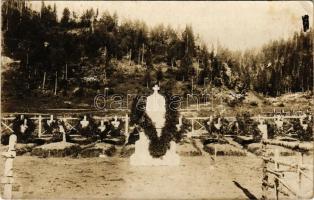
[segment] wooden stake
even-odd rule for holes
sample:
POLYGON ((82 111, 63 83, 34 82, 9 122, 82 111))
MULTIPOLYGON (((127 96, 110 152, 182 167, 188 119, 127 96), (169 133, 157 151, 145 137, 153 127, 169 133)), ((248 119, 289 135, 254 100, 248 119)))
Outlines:
POLYGON ((42 132, 42 117, 43 116, 39 115, 38 122, 38 136, 40 139, 42 132))
POLYGON ((126 114, 125 119, 125 134, 128 138, 129 132, 128 131, 129 123, 129 119, 128 114, 126 114))

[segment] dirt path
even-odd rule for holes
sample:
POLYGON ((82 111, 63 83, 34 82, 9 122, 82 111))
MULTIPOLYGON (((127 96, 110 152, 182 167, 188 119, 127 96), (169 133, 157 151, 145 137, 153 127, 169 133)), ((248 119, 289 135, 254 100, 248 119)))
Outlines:
POLYGON ((128 158, 86 158, 82 159, 64 158, 48 158, 44 159, 40 158, 24 156, 19 156, 15 161, 15 179, 13 195, 15 198, 30 199, 39 198, 70 199, 89 199, 98 198, 149 199, 201 199, 215 199, 219 198, 230 199, 237 199, 260 198, 261 194, 261 160, 256 158, 248 157, 218 157, 215 165, 208 156, 181 157, 181 165, 176 167, 138 167, 130 166, 128 158))

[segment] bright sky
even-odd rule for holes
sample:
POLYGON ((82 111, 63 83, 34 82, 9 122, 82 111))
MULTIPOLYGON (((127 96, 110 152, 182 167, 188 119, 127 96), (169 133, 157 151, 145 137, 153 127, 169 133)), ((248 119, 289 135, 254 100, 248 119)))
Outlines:
MULTIPOLYGON (((67 6, 70 10, 81 14, 85 9, 92 8, 98 8, 100 14, 107 9, 111 13, 116 11, 119 17, 120 21, 126 19, 139 19, 145 21, 149 26, 153 26, 162 23, 166 25, 170 24, 175 28, 183 29, 186 24, 192 25, 194 32, 198 34, 209 47, 216 44, 218 39, 220 44, 234 50, 243 50, 247 48, 259 47, 273 39, 287 38, 292 35, 294 31, 299 31, 302 27, 302 16, 308 14, 310 18, 310 27, 312 27, 313 21, 313 5, 311 1, 275 1, 251 2, 247 1, 239 2, 231 1, 227 2, 209 1, 171 1, 169 2, 163 1, 75 1, 48 1, 45 5, 56 3, 58 15, 61 19, 63 9, 67 6)), ((31 1, 33 9, 39 10, 41 5, 41 1, 31 1)))

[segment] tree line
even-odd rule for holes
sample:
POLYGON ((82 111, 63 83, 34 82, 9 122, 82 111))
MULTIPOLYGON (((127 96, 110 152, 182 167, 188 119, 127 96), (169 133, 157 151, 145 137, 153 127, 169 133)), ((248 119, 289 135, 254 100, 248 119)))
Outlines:
MULTIPOLYGON (((95 65, 102 66, 100 72, 107 75, 109 79, 113 64, 112 60, 120 60, 127 59, 130 63, 139 64, 147 68, 147 71, 151 70, 155 64, 164 63, 175 71, 175 78, 179 81, 189 81, 194 80, 196 84, 203 86, 210 84, 219 87, 223 86, 233 89, 239 86, 252 89, 265 94, 276 95, 290 91, 304 91, 312 89, 313 72, 312 47, 312 28, 308 33, 298 32, 290 39, 271 42, 258 51, 235 52, 220 46, 214 53, 213 49, 209 50, 206 44, 201 42, 193 31, 192 27, 187 25, 183 31, 176 30, 169 26, 160 25, 150 28, 143 21, 135 20, 126 20, 120 22, 117 14, 107 12, 99 13, 98 9, 87 9, 80 16, 68 8, 64 8, 61 20, 58 20, 56 5, 52 6, 43 3, 39 12, 33 10, 26 5, 24 1, 9 0, 3 3, 2 11, 3 50, 5 55, 20 61, 20 65, 16 67, 16 71, 10 76, 16 76, 20 82, 28 83, 26 89, 31 91, 35 89, 54 86, 54 79, 65 80, 67 67, 72 65, 83 66, 89 66, 87 72, 93 69, 95 65)), ((162 78, 162 73, 158 71, 158 76, 162 78)), ((62 86, 67 86, 66 80, 62 86)), ((21 88, 21 83, 16 86, 21 88)))

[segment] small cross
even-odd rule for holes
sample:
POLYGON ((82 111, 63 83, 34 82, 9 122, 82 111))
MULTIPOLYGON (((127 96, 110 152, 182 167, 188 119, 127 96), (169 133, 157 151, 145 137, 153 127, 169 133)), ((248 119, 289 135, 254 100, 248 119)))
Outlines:
POLYGON ((86 114, 81 122, 80 120, 80 123, 84 129, 86 127, 89 125, 89 121, 87 121, 87 119, 86 114))
POLYGON ((152 88, 154 91, 155 92, 159 91, 160 87, 157 85, 156 85, 152 88))
POLYGON ((114 127, 117 128, 118 128, 118 127, 120 123, 117 119, 117 116, 115 116, 114 119, 115 120, 111 122, 114 127))

